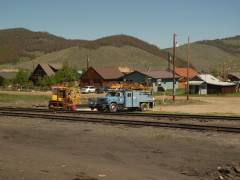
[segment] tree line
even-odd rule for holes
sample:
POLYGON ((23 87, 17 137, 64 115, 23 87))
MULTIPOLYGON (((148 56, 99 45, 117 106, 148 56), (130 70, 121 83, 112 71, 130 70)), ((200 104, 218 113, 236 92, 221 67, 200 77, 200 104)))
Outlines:
POLYGON ((49 77, 49 76, 40 77, 36 83, 37 84, 33 84, 33 82, 29 80, 31 73, 29 70, 21 69, 18 71, 14 79, 0 79, 0 85, 5 87, 9 87, 10 86, 17 89, 21 90, 22 89, 29 89, 34 88, 49 89, 52 85, 59 84, 67 82, 68 84, 72 85, 80 78, 80 74, 78 73, 76 69, 72 68, 65 64, 62 69, 58 70, 55 74, 49 77))

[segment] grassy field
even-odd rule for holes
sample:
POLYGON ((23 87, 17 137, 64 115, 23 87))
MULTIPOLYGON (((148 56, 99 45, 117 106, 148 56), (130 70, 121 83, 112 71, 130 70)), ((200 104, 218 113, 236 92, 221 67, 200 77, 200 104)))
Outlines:
MULTIPOLYGON (((168 96, 172 96, 173 93, 172 90, 168 90, 165 92, 154 92, 153 95, 156 96, 161 96, 165 95, 168 96)), ((185 95, 185 89, 176 89, 175 94, 177 96, 181 96, 185 95)))
MULTIPOLYGON (((20 107, 24 107, 41 106, 47 107, 48 106, 48 102, 50 98, 51 94, 51 92, 43 92, 45 91, 39 92, 38 91, 34 92, 10 91, 0 91, 0 105, 3 106, 12 106, 12 105, 20 107)), ((103 96, 105 94, 81 94, 81 104, 84 105, 84 106, 88 104, 88 98, 103 96)))
POLYGON ((47 96, 41 96, 31 95, 15 94, 17 95, 4 94, 0 93, 0 101, 3 102, 12 102, 20 100, 23 101, 21 100, 28 102, 26 101, 40 100, 42 101, 50 99, 49 98, 49 96, 45 95, 47 96))
POLYGON ((185 105, 200 104, 204 104, 204 102, 200 100, 191 99, 187 101, 186 99, 177 99, 174 101, 173 102, 172 98, 166 98, 165 100, 164 98, 164 102, 162 99, 157 99, 156 101, 156 105, 162 105, 160 106, 167 105, 185 105))
POLYGON ((24 93, 23 94, 16 92, 16 94, 7 93, 3 92, 0 92, 0 106, 4 106, 19 107, 38 107, 36 106, 43 107, 47 107, 48 105, 49 95, 35 95, 37 94, 32 95, 24 93))
POLYGON ((11 95, 13 94, 9 95, 11 94, 0 93, 0 102, 12 102, 21 101, 25 101, 26 103, 30 101, 44 101, 49 100, 49 96, 45 95, 47 96, 41 95, 43 96, 35 95, 25 95, 21 94, 11 95))

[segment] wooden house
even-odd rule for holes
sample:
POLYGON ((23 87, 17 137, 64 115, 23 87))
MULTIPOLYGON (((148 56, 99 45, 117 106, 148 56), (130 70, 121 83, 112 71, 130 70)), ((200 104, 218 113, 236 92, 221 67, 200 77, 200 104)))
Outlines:
POLYGON ((119 78, 124 75, 118 68, 114 67, 102 67, 104 68, 97 67, 99 68, 93 67, 89 67, 87 71, 81 76, 80 81, 80 85, 81 87, 89 85, 97 87, 110 87, 113 83, 117 83, 119 78))
MULTIPOLYGON (((148 71, 150 72, 144 71, 134 71, 121 77, 121 78, 118 80, 127 82, 126 81, 144 84, 145 85, 152 86, 154 92, 168 90, 173 88, 173 77, 172 72, 171 72, 164 70, 157 70, 155 71, 148 71)), ((179 76, 177 75, 175 77, 176 79, 175 86, 176 90, 178 88, 178 84, 179 76)))
POLYGON ((29 78, 33 83, 34 84, 36 84, 38 80, 44 77, 45 76, 51 77, 52 76, 60 69, 62 68, 62 65, 60 64, 38 64, 34 70, 33 71, 29 78))

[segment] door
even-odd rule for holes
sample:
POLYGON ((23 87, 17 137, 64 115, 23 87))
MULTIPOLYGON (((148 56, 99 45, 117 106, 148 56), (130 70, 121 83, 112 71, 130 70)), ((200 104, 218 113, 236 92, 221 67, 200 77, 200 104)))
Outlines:
POLYGON ((126 91, 125 94, 125 107, 133 107, 133 93, 130 91, 126 91))
POLYGON ((120 104, 123 105, 124 103, 124 96, 123 92, 117 92, 115 96, 117 97, 117 102, 120 106, 120 104))

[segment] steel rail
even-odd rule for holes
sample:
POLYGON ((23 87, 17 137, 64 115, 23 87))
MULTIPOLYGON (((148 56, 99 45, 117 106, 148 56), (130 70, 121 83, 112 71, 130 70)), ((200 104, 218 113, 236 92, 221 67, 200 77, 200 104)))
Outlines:
POLYGON ((236 127, 219 126, 211 125, 199 125, 193 124, 175 123, 171 123, 155 121, 137 120, 126 120, 114 119, 106 118, 98 117, 100 118, 90 117, 82 117, 66 115, 53 114, 33 113, 32 112, 6 111, 1 110, 0 113, 1 116, 13 116, 18 117, 37 118, 66 121, 83 122, 99 123, 112 124, 124 125, 137 126, 145 126, 158 127, 184 129, 190 130, 207 131, 216 131, 221 132, 236 133, 240 133, 240 128, 236 127))
MULTIPOLYGON (((158 113, 148 113, 124 112, 120 112, 114 113, 106 112, 86 111, 75 111, 77 112, 67 111, 58 110, 55 112, 63 113, 67 113, 86 114, 107 115, 116 116, 131 116, 142 117, 161 118, 172 118, 179 119, 183 118, 188 119, 209 120, 229 120, 240 121, 240 116, 234 116, 212 115, 208 115, 188 114, 178 114, 158 113)), ((52 112, 52 110, 45 109, 29 108, 16 108, 0 107, 0 110, 18 111, 22 111, 41 112, 52 112)))

